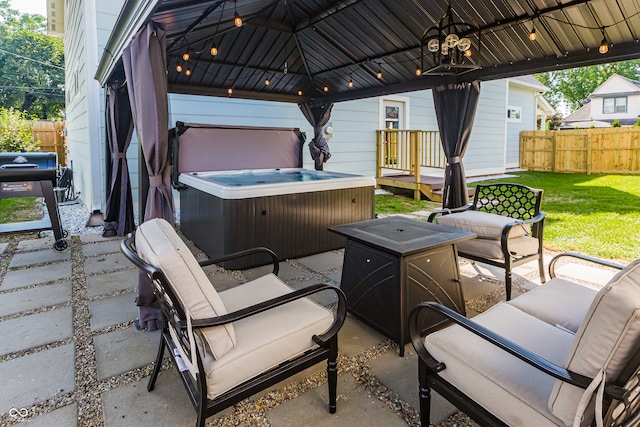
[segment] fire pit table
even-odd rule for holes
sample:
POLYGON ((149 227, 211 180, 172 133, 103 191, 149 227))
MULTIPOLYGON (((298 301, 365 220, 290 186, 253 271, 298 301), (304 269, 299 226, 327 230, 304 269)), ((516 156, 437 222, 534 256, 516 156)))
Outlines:
MULTIPOLYGON (((410 340, 407 325, 409 313, 419 303, 425 301, 435 301, 465 315, 464 301, 460 281, 456 242, 476 238, 476 234, 417 220, 395 216, 391 217, 329 227, 329 230, 344 236, 348 239, 345 249, 344 262, 340 287, 346 295, 348 311, 398 343, 400 357, 404 356, 404 345, 410 340)), ((422 331, 430 331, 442 326, 443 319, 421 318, 422 331)))

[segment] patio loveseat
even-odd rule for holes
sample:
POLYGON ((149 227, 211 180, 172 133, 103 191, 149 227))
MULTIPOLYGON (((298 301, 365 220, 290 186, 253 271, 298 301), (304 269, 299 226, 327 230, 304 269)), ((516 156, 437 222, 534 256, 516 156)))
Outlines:
POLYGON ((346 300, 341 290, 331 285, 319 284, 304 287, 294 291, 277 277, 279 267, 276 255, 266 248, 250 249, 214 260, 198 261, 170 224, 162 219, 152 219, 141 224, 134 234, 123 240, 121 248, 126 257, 149 276, 162 309, 164 323, 156 360, 147 388, 152 391, 161 368, 165 347, 168 348, 197 413, 197 426, 204 427, 206 418, 317 363, 326 360, 329 391, 329 412, 336 412, 337 364, 337 336, 346 316, 346 300), (271 255, 274 272, 218 293, 201 267, 242 256, 253 255, 261 252, 271 255), (319 304, 307 297, 322 291, 335 294, 334 310, 319 304))
POLYGON ((430 415, 430 389, 436 391, 480 424, 486 426, 579 426, 596 425, 637 427, 640 423, 640 258, 621 270, 599 292, 573 281, 556 277, 555 264, 559 258, 570 256, 610 266, 614 264, 574 254, 562 254, 551 261, 549 282, 508 302, 502 302, 470 320, 436 303, 422 303, 413 311, 409 320, 412 343, 419 356, 420 409, 422 426, 428 426, 430 415), (451 319, 454 325, 424 337, 420 336, 419 314, 427 314, 451 319))

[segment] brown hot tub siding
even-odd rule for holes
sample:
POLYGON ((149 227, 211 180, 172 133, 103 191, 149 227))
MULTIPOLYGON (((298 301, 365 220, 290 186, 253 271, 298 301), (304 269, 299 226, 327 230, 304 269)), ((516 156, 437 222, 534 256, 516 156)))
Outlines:
MULTIPOLYGON (((342 189, 242 199, 222 199, 191 187, 182 192, 180 198, 181 232, 212 259, 237 251, 263 245, 273 250, 280 260, 305 256, 344 247, 346 239, 327 230, 329 226, 372 219, 374 215, 374 186, 342 189)), ((270 258, 253 256, 243 260, 223 263, 223 268, 240 269, 268 263, 270 258)))

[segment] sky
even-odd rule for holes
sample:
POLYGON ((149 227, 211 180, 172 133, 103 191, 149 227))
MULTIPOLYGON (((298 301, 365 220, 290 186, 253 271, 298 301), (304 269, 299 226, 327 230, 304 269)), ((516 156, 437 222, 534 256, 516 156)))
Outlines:
POLYGON ((27 13, 32 14, 36 13, 46 17, 46 0, 10 0, 11 8, 16 9, 23 13, 27 13))

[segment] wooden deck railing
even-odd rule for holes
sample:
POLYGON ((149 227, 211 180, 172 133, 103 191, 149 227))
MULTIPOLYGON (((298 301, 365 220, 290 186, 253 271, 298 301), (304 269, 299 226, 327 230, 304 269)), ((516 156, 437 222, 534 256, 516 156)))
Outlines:
POLYGON ((377 177, 382 176, 384 170, 414 175, 419 180, 422 167, 445 169, 445 157, 442 148, 438 131, 410 130, 388 130, 377 130, 377 177))

